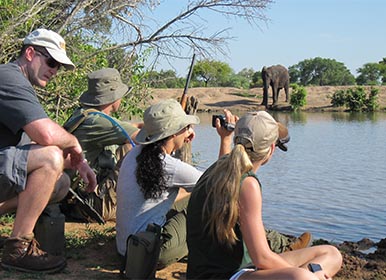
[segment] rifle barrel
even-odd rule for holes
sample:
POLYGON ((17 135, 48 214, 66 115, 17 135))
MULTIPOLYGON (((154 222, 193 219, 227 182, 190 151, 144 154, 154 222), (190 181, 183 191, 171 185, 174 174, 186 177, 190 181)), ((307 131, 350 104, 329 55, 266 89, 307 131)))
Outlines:
POLYGON ((189 86, 192 74, 193 66, 194 68, 195 58, 195 54, 194 52, 192 59, 188 74, 185 85, 183 93, 181 99, 181 105, 184 111, 186 109, 187 97, 187 93, 189 86))

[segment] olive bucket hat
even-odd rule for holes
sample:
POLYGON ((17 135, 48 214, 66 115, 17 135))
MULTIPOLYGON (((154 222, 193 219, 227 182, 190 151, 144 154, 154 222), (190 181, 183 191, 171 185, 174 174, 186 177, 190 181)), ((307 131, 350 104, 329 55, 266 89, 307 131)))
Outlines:
POLYGON ((144 113, 144 125, 141 129, 136 137, 136 141, 141 144, 148 144, 153 143, 160 140, 168 137, 180 131, 185 127, 192 124, 199 124, 200 121, 198 117, 194 115, 189 115, 185 113, 181 106, 176 100, 172 99, 168 99, 162 101, 147 108, 144 113))
POLYGON ((98 106, 107 104, 112 103, 121 98, 130 92, 132 88, 127 86, 126 84, 122 83, 121 77, 117 69, 111 68, 103 68, 105 69, 98 70, 88 74, 88 90, 83 93, 80 97, 79 100, 82 104, 90 106, 98 106))

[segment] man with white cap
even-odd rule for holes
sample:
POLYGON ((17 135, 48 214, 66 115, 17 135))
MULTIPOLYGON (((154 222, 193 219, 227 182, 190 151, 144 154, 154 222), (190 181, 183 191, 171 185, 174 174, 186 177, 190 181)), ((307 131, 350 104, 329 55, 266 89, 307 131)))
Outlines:
POLYGON ((2 268, 30 272, 55 272, 61 270, 66 264, 64 256, 53 256, 41 250, 34 237, 33 230, 38 218, 49 202, 59 201, 67 194, 70 183, 68 176, 63 174, 63 168, 78 170, 84 180, 88 185, 88 190, 93 191, 96 185, 96 179, 95 174, 84 159, 81 146, 75 137, 66 131, 58 124, 48 118, 36 95, 33 86, 45 87, 50 79, 57 74, 58 69, 62 66, 68 70, 72 70, 75 66, 67 56, 65 48, 65 41, 60 35, 52 31, 44 29, 37 29, 31 33, 24 39, 23 44, 19 57, 13 62, 6 64, 0 65, 0 132, 1 136, 0 143, 0 215, 16 209, 16 215, 11 236, 5 241, 2 259, 2 268), (24 133, 30 140, 20 142, 24 133))

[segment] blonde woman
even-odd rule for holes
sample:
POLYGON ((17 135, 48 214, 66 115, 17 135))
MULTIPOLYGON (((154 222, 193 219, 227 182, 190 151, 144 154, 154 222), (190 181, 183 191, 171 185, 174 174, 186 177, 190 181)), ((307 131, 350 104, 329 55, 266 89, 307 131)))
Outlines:
POLYGON ((257 170, 263 165, 269 162, 274 152, 278 140, 288 135, 287 129, 282 125, 278 123, 265 111, 247 113, 236 124, 233 150, 229 155, 221 158, 202 175, 193 191, 188 205, 187 228, 187 238, 189 253, 187 275, 188 279, 294 279, 331 279, 340 269, 342 262, 341 254, 335 247, 328 245, 317 246, 286 252, 279 254, 272 252, 267 243, 262 216, 262 200, 261 185, 256 175, 257 170), (253 262, 251 267, 240 269, 244 253, 243 242, 253 262))

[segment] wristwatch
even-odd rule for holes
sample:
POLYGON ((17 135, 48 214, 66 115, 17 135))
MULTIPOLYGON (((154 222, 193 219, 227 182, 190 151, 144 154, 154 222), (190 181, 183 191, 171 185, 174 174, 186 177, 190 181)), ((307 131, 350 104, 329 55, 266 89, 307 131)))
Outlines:
POLYGON ((313 263, 309 263, 308 265, 308 269, 312 272, 316 272, 322 270, 322 268, 320 264, 313 263))

